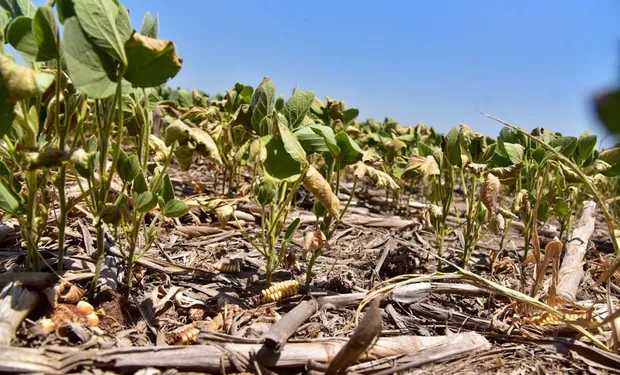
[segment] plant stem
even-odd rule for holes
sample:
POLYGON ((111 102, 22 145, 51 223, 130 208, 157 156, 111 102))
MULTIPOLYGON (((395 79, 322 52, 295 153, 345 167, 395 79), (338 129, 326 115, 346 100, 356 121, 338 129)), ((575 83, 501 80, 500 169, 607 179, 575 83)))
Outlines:
MULTIPOLYGON (((59 170, 57 185, 59 201, 59 215, 58 240, 58 259, 57 272, 62 274, 63 268, 65 245, 65 237, 67 217, 67 204, 65 191, 66 179, 66 173, 67 169, 66 164, 62 164, 59 170)), ((61 82, 62 72, 60 68, 60 60, 59 57, 56 61, 56 76, 55 95, 56 99, 55 106, 55 125, 56 131, 59 136, 59 149, 63 151, 65 150, 65 141, 66 131, 61 129, 60 120, 60 102, 61 82)), ((65 124, 68 121, 69 113, 65 113, 65 124)), ((65 108, 67 108, 67 104, 65 104, 65 108)))
MULTIPOLYGON (((100 152, 99 159, 100 163, 99 168, 101 183, 98 200, 98 209, 101 210, 105 205, 109 192, 115 169, 116 163, 119 157, 121 148, 123 124, 122 101, 122 87, 121 85, 122 73, 119 77, 112 108, 108 114, 100 138, 100 152), (117 116, 117 148, 114 153, 112 164, 106 178, 106 165, 113 113, 116 108, 117 116)), ((97 229, 97 260, 95 272, 89 292, 91 298, 93 298, 95 293, 96 287, 103 263, 105 254, 105 243, 103 223, 99 223, 100 225, 97 229)))

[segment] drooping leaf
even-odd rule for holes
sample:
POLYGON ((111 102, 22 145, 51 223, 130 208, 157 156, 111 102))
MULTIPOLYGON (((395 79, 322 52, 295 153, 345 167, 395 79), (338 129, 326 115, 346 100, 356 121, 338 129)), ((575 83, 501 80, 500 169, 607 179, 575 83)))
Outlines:
POLYGON ((296 91, 283 106, 282 112, 287 119, 291 129, 296 129, 303 119, 309 110, 315 98, 315 91, 306 91, 304 92, 296 91))
POLYGON ((163 214, 167 217, 173 218, 177 218, 182 216, 189 212, 189 206, 183 201, 175 198, 166 202, 163 208, 163 214))
POLYGON ((577 148, 578 144, 578 140, 576 137, 568 136, 564 136, 562 137, 558 137, 550 141, 549 145, 554 148, 567 157, 571 157, 577 148))
POLYGON ((301 177, 301 167, 300 163, 293 159, 286 150, 282 141, 277 139, 270 135, 268 135, 261 138, 260 142, 264 147, 266 153, 266 157, 264 163, 265 172, 275 179, 280 181, 295 182, 301 177))
POLYGON ((319 136, 324 139, 325 144, 331 154, 335 158, 339 156, 341 151, 332 128, 328 126, 322 125, 311 125, 307 127, 313 131, 313 132, 319 136))
POLYGON ((285 149, 291 157, 294 160, 304 167, 308 164, 306 157, 306 153, 301 145, 297 139, 288 127, 282 122, 278 120, 278 129, 285 149))
POLYGON ((144 17, 141 25, 140 34, 152 38, 157 38, 159 31, 159 14, 156 14, 155 19, 150 12, 147 12, 144 17))
POLYGON ((106 53, 114 58, 125 66, 127 66, 127 59, 124 46, 126 41, 130 38, 132 31, 128 10, 115 0, 80 0, 74 2, 74 9, 80 25, 84 32, 92 43, 106 53))
POLYGON ((597 140, 597 136, 590 133, 586 131, 579 137, 578 141, 577 152, 580 159, 585 161, 590 156, 594 149, 596 145, 597 140))
MULTIPOLYGON (((175 150, 175 154, 182 147, 188 147, 183 149, 184 161, 189 161, 191 164, 191 153, 186 153, 189 151, 194 151, 202 156, 210 158, 218 164, 223 164, 216 145, 211 136, 206 132, 199 128, 191 128, 182 121, 180 120, 175 120, 166 128, 166 134, 165 143, 169 145, 176 141, 177 141, 180 147, 175 150)), ((178 154, 176 158, 180 158, 178 154)))
POLYGON ((459 137, 459 132, 456 127, 452 127, 445 137, 445 150, 447 159, 450 165, 454 167, 461 165, 461 151, 459 137))
POLYGON ((135 200, 134 204, 137 211, 142 213, 151 211, 153 209, 157 206, 157 196, 149 191, 145 191, 138 194, 135 200))
POLYGON ((385 188, 394 191, 401 189, 396 183, 389 175, 382 171, 373 168, 366 165, 362 161, 355 163, 354 169, 354 173, 357 178, 361 179, 367 177, 376 187, 381 188, 385 188))
POLYGON ((262 136, 268 134, 269 130, 267 124, 267 119, 272 113, 274 109, 276 96, 276 88, 269 78, 265 77, 259 86, 254 90, 250 106, 251 112, 251 125, 255 132, 262 136))
POLYGON ((175 76, 180 70, 182 65, 182 61, 176 53, 176 48, 173 42, 160 40, 147 37, 137 33, 133 33, 131 37, 125 44, 125 48, 128 64, 124 77, 136 87, 152 87, 159 86, 175 76))
POLYGON ((60 57, 58 25, 55 15, 52 8, 48 6, 43 6, 38 8, 34 17, 32 30, 38 47, 37 61, 45 61, 55 59, 60 57))
POLYGON ((102 52, 90 43, 83 31, 77 19, 73 17, 66 20, 64 24, 62 41, 68 72, 74 85, 94 99, 101 98, 106 98, 114 94, 116 88, 115 77, 115 71, 116 67, 112 58, 102 52))
POLYGON ((436 160, 432 155, 428 155, 424 157, 416 155, 412 155, 403 171, 403 176, 407 178, 428 177, 440 174, 440 170, 436 160))
POLYGON ((310 165, 304 179, 303 184, 304 188, 311 192, 317 200, 321 202, 331 215, 335 218, 339 217, 340 211, 340 201, 336 195, 332 190, 330 185, 320 173, 311 165, 310 165))
POLYGON ((19 16, 12 21, 8 26, 6 38, 10 44, 20 55, 26 61, 30 63, 37 61, 38 52, 38 45, 32 30, 33 19, 25 16, 19 16))
POLYGON ((348 134, 344 132, 339 132, 335 137, 338 146, 340 150, 339 160, 341 168, 344 168, 345 166, 354 164, 362 160, 364 155, 364 151, 360 147, 348 134))
POLYGON ((325 139, 313 131, 310 126, 300 127, 297 131, 293 132, 295 136, 306 152, 307 154, 328 152, 330 151, 326 144, 325 139))

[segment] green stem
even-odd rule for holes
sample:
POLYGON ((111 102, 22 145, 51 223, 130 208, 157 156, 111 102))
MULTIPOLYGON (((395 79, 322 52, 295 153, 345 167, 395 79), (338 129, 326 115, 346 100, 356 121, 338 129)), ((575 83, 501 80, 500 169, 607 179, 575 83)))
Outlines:
MULTIPOLYGON (((99 172, 101 181, 101 187, 99 191, 98 204, 99 211, 105 206, 114 174, 117 161, 120 155, 123 129, 122 97, 121 74, 118 78, 118 82, 112 108, 108 114, 100 138, 99 172), (112 164, 106 178, 106 165, 113 114, 115 109, 117 114, 117 147, 114 153, 112 164)), ((92 299, 95 293, 96 287, 104 261, 105 251, 105 240, 103 226, 102 222, 97 229, 97 260, 95 272, 89 293, 92 299)))
MULTIPOLYGON (((67 168, 65 163, 60 167, 57 184, 59 200, 59 215, 58 240, 58 259, 57 272, 62 274, 65 249, 65 237, 67 217, 67 205, 65 189, 66 181, 66 174, 67 168)), ((56 98, 55 107, 55 125, 57 134, 59 134, 59 149, 65 151, 65 143, 66 131, 61 128, 59 114, 60 116, 60 102, 61 82, 62 72, 60 68, 60 59, 56 59, 56 77, 55 94, 56 98)), ((65 124, 68 120, 66 119, 71 115, 67 112, 65 115, 65 124)))

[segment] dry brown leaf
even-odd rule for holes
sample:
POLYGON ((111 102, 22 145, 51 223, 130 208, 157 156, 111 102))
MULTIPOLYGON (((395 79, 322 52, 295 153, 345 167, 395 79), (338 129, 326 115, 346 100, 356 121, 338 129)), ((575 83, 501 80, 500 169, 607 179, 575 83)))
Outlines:
POLYGON ((480 191, 480 199, 489 211, 494 214, 498 196, 501 188, 501 184, 498 178, 491 173, 488 173, 485 180, 481 186, 480 191))
POLYGON ((315 196, 328 210, 333 217, 339 217, 340 213, 340 201, 336 195, 332 190, 330 185, 316 169, 311 165, 310 165, 303 182, 303 186, 315 196))

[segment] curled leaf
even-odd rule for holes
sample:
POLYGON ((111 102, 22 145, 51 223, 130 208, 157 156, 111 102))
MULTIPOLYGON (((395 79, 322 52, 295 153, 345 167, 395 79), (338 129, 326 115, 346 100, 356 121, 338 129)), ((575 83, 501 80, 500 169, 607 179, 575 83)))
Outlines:
POLYGON ((156 162, 163 162, 167 157, 170 151, 169 147, 166 146, 165 142, 155 135, 151 134, 149 138, 149 146, 150 150, 155 154, 153 160, 156 162))
POLYGON ((254 185, 254 194, 257 201, 261 206, 265 206, 271 203, 275 197, 277 193, 278 188, 275 180, 268 175, 265 174, 258 179, 254 185))
POLYGON ((124 77, 136 87, 153 87, 161 85, 178 73, 182 65, 182 59, 177 55, 176 48, 173 42, 156 39, 152 38, 133 32, 130 38, 125 43, 125 49, 128 62, 128 66, 124 77))
POLYGON ((501 213, 497 213, 497 214, 492 215, 491 219, 489 223, 489 227, 488 227, 490 232, 496 235, 499 235, 503 233, 505 229, 505 221, 504 217, 501 213))
POLYGON ((516 178, 519 176, 521 169, 526 165, 522 161, 515 164, 505 167, 497 167, 490 169, 490 173, 499 178, 503 180, 516 178))
POLYGON ((498 178, 492 174, 488 172, 487 176, 480 189, 480 199, 490 212, 494 212, 497 201, 498 195, 501 188, 501 184, 498 178))
POLYGON ((424 177, 426 178, 431 176, 440 174, 440 170, 438 165, 434 157, 430 155, 423 157, 416 155, 412 155, 409 160, 404 170, 403 175, 408 178, 424 177))
MULTIPOLYGON (((186 146, 190 149, 203 156, 211 159, 221 166, 222 162, 217 146, 209 134, 200 128, 192 128, 187 125, 181 120, 175 120, 170 124, 166 130, 165 144, 171 144, 176 140, 181 147, 186 146)), ((188 153, 186 149, 184 149, 181 155, 185 158, 184 162, 187 162, 188 153)))
POLYGON ((11 101, 15 102, 33 97, 37 95, 37 85, 36 74, 34 70, 28 67, 19 65, 8 57, 0 54, 0 74, 6 85, 11 101))
POLYGON ((354 167, 354 173, 357 178, 361 179, 366 177, 375 184, 376 187, 381 188, 385 188, 394 191, 398 190, 400 188, 392 178, 386 173, 367 166, 361 161, 356 163, 354 167))
POLYGON ((330 185, 314 167, 310 165, 303 182, 303 186, 315 196, 328 210, 333 217, 338 217, 340 214, 340 202, 337 196, 332 190, 330 185))

